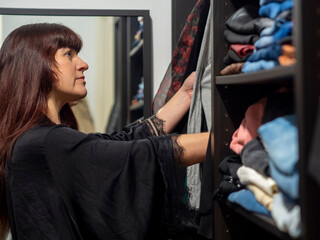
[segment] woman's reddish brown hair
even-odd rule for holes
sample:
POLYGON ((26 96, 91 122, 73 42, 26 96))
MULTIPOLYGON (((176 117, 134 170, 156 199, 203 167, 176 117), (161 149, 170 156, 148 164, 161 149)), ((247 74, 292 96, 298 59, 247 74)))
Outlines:
MULTIPOLYGON (((82 42, 79 36, 70 29, 64 26, 59 24, 39 23, 26 25, 20 27, 11 32, 5 40, 0 51, 0 158, 0 239, 4 239, 9 229, 9 225, 6 200, 5 181, 5 170, 6 162, 10 160, 10 155, 14 144, 18 137, 27 130, 36 125, 44 124, 49 125, 55 124, 46 117, 47 108, 46 99, 51 90, 56 79, 56 73, 51 69, 56 69, 55 54, 59 48, 68 47, 79 52, 82 46, 82 42)), ((62 124, 77 129, 77 123, 68 103, 62 109, 60 115, 62 124)))

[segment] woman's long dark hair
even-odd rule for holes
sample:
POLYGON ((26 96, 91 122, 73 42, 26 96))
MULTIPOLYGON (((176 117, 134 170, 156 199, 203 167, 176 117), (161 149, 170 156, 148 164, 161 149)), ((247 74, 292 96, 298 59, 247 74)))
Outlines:
MULTIPOLYGON (((13 145, 19 136, 27 130, 36 125, 43 124, 54 125, 46 116, 47 110, 46 99, 51 90, 56 79, 56 74, 52 69, 56 69, 55 54, 59 48, 68 47, 79 52, 82 46, 82 42, 79 36, 67 27, 59 24, 40 23, 21 26, 8 35, 3 44, 0 51, 0 158, 0 239, 4 238, 9 229, 9 223, 6 203, 5 186, 5 166, 7 161, 10 161, 10 157, 13 145)), ((60 113, 61 123, 72 128, 77 128, 77 123, 68 103, 62 109, 60 113)))

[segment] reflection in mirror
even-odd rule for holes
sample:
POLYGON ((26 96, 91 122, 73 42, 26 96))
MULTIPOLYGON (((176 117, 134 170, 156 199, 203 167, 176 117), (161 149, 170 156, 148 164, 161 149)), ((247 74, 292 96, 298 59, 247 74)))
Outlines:
POLYGON ((24 24, 45 22, 48 23, 60 23, 70 28, 78 34, 83 39, 83 47, 78 55, 89 65, 89 69, 84 73, 86 78, 86 85, 88 92, 87 97, 72 106, 74 112, 79 124, 79 130, 86 132, 108 132, 119 131, 124 125, 137 119, 143 116, 144 104, 143 50, 143 16, 138 16, 128 17, 122 16, 118 17, 108 16, 50 16, 38 15, 34 16, 30 15, 0 15, 0 38, 1 44, 8 34, 16 28, 24 24), (127 34, 123 34, 124 30, 128 30, 127 34), (126 77, 130 80, 123 81, 126 77), (123 45, 127 45, 125 49, 123 45))

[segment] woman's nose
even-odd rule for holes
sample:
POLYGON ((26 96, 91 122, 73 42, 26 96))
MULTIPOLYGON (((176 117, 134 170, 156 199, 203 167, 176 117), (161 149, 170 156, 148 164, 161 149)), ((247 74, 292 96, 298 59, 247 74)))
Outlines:
POLYGON ((79 57, 78 70, 86 71, 89 67, 88 64, 79 57))

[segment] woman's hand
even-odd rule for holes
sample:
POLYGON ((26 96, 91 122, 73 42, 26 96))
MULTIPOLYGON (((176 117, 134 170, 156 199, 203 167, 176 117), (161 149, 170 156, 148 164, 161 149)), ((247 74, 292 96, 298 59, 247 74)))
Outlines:
POLYGON ((195 79, 195 72, 194 72, 190 74, 181 87, 173 97, 158 111, 156 115, 159 119, 163 120, 164 124, 163 129, 166 134, 171 132, 180 120, 181 120, 188 110, 190 106, 192 94, 193 94, 193 86, 195 79))
POLYGON ((185 80, 183 84, 179 90, 180 92, 180 90, 186 92, 190 97, 191 98, 193 93, 193 89, 195 78, 196 72, 192 72, 185 80))

